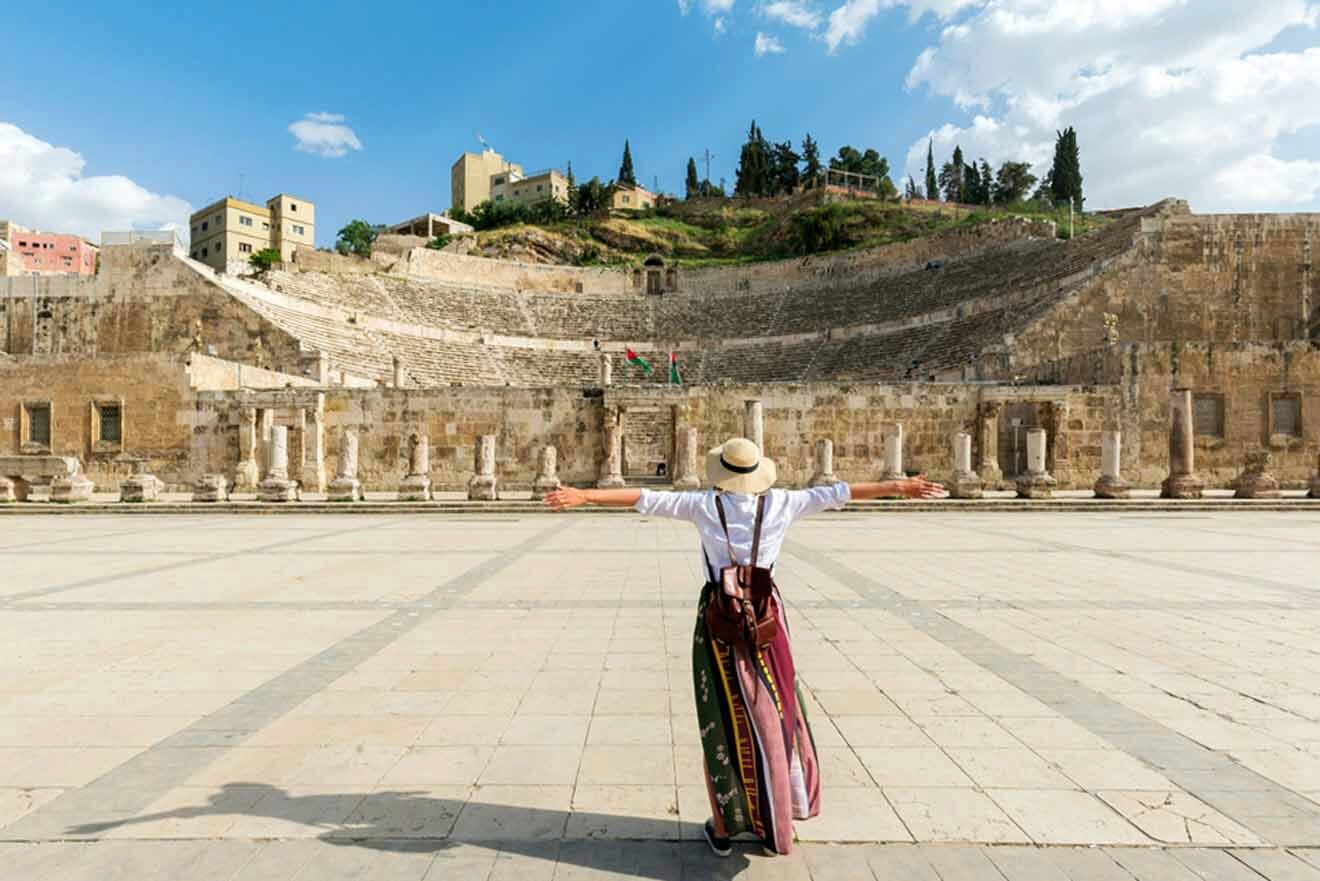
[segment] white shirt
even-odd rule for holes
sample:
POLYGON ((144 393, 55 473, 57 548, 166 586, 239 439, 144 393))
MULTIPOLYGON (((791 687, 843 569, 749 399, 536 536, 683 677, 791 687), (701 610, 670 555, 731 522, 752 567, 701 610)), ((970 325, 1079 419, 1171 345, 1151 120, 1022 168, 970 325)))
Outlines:
MULTIPOLYGON (((758 496, 721 491, 728 528, 728 542, 715 505, 716 492, 712 489, 681 492, 643 490, 634 510, 646 515, 691 521, 697 527, 707 561, 717 567, 730 565, 729 543, 740 565, 749 563, 758 496)), ((768 569, 776 561, 788 528, 797 519, 828 509, 841 509, 852 497, 847 483, 840 482, 832 485, 802 490, 769 489, 763 521, 757 565, 768 569)))

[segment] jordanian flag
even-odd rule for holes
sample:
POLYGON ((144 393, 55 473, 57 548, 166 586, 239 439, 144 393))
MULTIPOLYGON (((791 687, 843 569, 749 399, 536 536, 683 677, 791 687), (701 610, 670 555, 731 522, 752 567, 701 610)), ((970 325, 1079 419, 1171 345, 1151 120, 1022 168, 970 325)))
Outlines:
POLYGON ((683 383, 679 372, 676 353, 672 351, 669 354, 669 380, 671 384, 680 385, 683 383))
POLYGON ((649 376, 653 373, 653 369, 650 363, 635 352, 631 347, 626 347, 626 359, 628 363, 640 368, 643 372, 649 376))

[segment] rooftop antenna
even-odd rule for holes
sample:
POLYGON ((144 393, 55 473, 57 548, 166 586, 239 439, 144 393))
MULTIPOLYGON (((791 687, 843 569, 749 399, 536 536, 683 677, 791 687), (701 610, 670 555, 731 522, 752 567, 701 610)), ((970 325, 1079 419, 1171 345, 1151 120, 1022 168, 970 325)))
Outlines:
POLYGON ((704 151, 704 160, 706 171, 705 180, 710 181, 710 171, 711 161, 719 156, 712 154, 708 147, 704 151))
POLYGON ((660 190, 658 180, 658 175, 653 175, 653 185, 652 192, 658 194, 660 190))

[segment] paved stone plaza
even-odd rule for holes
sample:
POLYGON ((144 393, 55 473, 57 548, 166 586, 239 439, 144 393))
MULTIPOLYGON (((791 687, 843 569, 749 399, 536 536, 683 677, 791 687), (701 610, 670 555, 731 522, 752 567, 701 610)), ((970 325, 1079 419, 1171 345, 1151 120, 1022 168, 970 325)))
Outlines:
POLYGON ((802 845, 792 857, 770 860, 751 848, 717 862, 698 839, 706 808, 687 664, 699 572, 691 527, 630 516, 7 516, 0 525, 0 877, 31 881, 329 879, 772 878, 1055 881, 1320 880, 1320 771, 1320 513, 828 514, 797 526, 778 565, 823 766, 824 814, 797 827, 802 845))

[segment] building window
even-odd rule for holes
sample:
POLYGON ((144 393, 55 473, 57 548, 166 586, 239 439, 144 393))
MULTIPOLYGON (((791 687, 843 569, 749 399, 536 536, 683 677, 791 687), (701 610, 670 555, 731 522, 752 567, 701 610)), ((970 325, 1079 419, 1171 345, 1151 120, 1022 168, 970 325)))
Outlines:
POLYGON ((263 221, 262 226, 263 226, 263 230, 269 230, 270 226, 269 222, 267 222, 263 221))
POLYGON ((240 225, 252 227, 253 225, 253 219, 249 216, 244 215, 240 215, 239 220, 240 225))
POLYGON ((213 217, 213 222, 219 227, 221 223, 222 217, 219 213, 213 217))
POLYGON ((52 431, 52 404, 46 400, 39 402, 24 402, 22 406, 21 434, 20 443, 22 452, 50 452, 52 431))
POLYGON ((1203 393, 1194 395, 1193 406, 1193 429, 1196 436, 1218 439, 1224 438, 1224 395, 1216 393, 1203 393))
POLYGON ((122 410, 118 403, 97 405, 98 442, 112 444, 120 444, 122 440, 122 410))
POLYGON ((1301 438, 1303 434, 1302 411, 1302 397, 1296 393, 1270 393, 1269 398, 1269 435, 1273 438, 1301 438))
POLYGON ((242 242, 238 244, 240 253, 249 253, 253 250, 251 244, 242 242))
POLYGON ((203 231, 207 231, 208 229, 208 223, 209 222, 205 221, 201 224, 201 230, 203 231))
POLYGON ((222 243, 218 243, 215 247, 215 252, 218 256, 223 252, 223 247, 222 243))
POLYGON ((505 179, 502 177, 497 177, 493 183, 496 186, 502 185, 505 183, 505 179))
POLYGON ((209 248, 205 247, 201 250, 201 256, 205 259, 208 255, 208 249, 209 248))
POLYGON ((543 185, 539 184, 538 184, 536 188, 537 192, 539 192, 543 191, 543 185))
POLYGON ((290 211, 292 212, 296 212, 298 207, 296 203, 290 203, 290 211))
POLYGON ((629 204, 630 202, 630 196, 626 195, 624 195, 622 199, 622 200, 624 204, 629 204))

